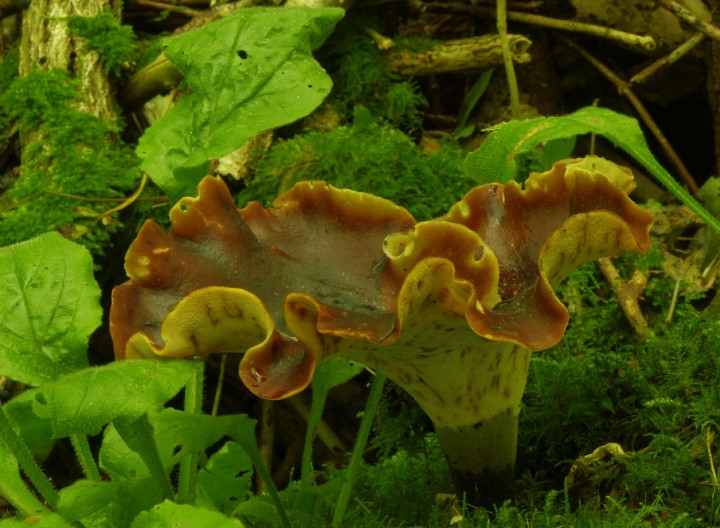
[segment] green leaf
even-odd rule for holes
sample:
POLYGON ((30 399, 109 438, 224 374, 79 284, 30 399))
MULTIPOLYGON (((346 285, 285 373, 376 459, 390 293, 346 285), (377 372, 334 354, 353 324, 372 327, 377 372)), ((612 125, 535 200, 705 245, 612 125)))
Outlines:
POLYGON ((474 130, 474 125, 466 125, 470 115, 482 96, 486 91, 492 78, 494 69, 488 69, 478 79, 463 100, 462 112, 458 120, 458 125, 455 130, 451 135, 455 138, 461 138, 469 136, 474 130))
POLYGON ((156 440, 161 457, 166 468, 171 468, 182 458, 190 453, 203 450, 217 442, 227 435, 240 435, 254 439, 254 432, 256 421, 245 415, 234 415, 214 416, 203 414, 191 414, 171 409, 166 409, 150 419, 156 431, 156 440))
POLYGON ((100 482, 81 480, 61 490, 58 509, 65 519, 72 521, 80 521, 83 526, 111 526, 115 528, 129 527, 137 515, 162 501, 162 497, 151 478, 138 481, 128 481, 124 480, 110 482, 106 481, 100 482))
POLYGON ((154 481, 154 485, 162 494, 163 498, 170 500, 174 498, 175 494, 173 487, 168 475, 165 471, 154 436, 154 430, 149 422, 147 412, 134 420, 127 419, 122 417, 115 419, 112 423, 119 435, 131 450, 139 455, 154 481))
POLYGON ((344 12, 335 8, 247 8, 202 28, 182 34, 167 41, 164 53, 183 73, 194 92, 181 98, 170 112, 152 125, 140 140, 137 151, 142 161, 141 167, 173 200, 195 192, 197 183, 207 172, 209 160, 216 159, 237 149, 246 141, 262 131, 290 123, 310 113, 322 102, 331 89, 331 80, 312 56, 311 51, 323 42, 344 12))
POLYGON ((45 507, 35 496, 29 489, 20 475, 18 463, 9 446, 0 438, 0 497, 4 497, 8 502, 25 515, 32 515, 43 512, 47 512, 45 507))
POLYGON ((550 170, 555 162, 570 157, 574 148, 576 140, 575 135, 568 138, 559 138, 536 145, 534 149, 530 151, 519 153, 516 157, 516 164, 517 170, 515 178, 517 181, 524 184, 531 172, 544 172, 550 170))
POLYGON ((493 182, 505 183, 514 178, 517 172, 516 159, 518 155, 529 151, 542 142, 590 133, 601 135, 629 154, 652 174, 671 192, 709 225, 714 230, 720 233, 720 221, 703 208, 657 161, 649 149, 637 121, 630 117, 603 108, 587 107, 565 116, 551 117, 541 117, 532 119, 512 121, 494 128, 492 132, 478 149, 467 156, 465 164, 465 172, 467 176, 481 184, 493 182))
POLYGON ((99 467, 113 480, 125 479, 130 480, 141 480, 149 478, 150 474, 140 455, 131 450, 122 439, 112 423, 105 428, 99 455, 99 467))
POLYGON ((30 385, 41 385, 87 366, 87 342, 90 335, 100 324, 102 313, 99 302, 100 290, 93 276, 93 264, 90 254, 84 247, 63 238, 59 233, 51 232, 18 244, 0 248, 0 370, 0 374, 30 385))
POLYGON ((209 510, 188 505, 181 505, 166 501, 150 510, 139 514, 132 524, 132 528, 238 528, 244 526, 239 520, 227 518, 221 514, 209 510))
MULTIPOLYGON (((698 195, 707 209, 717 217, 720 216, 720 181, 717 177, 708 179, 699 190, 698 195)), ((702 265, 703 272, 716 263, 720 253, 720 233, 712 231, 707 231, 705 244, 705 250, 702 265)))
POLYGON ((219 451, 212 455, 205 466, 198 474, 198 505, 211 509, 215 509, 225 514, 231 514, 241 502, 246 501, 251 492, 252 484, 252 465, 245 452, 240 445, 229 440, 219 451))
MULTIPOLYGON (((158 413, 149 415, 149 419, 154 431, 154 436, 165 471, 169 474, 184 456, 190 453, 204 450, 228 435, 245 436, 248 442, 254 441, 255 420, 245 415, 235 415, 215 416, 185 413, 174 409, 164 409, 158 413)), ((130 449, 123 441, 112 425, 105 430, 99 458, 102 469, 113 478, 145 478, 150 475, 139 455, 130 449)))
POLYGON ((33 409, 38 416, 50 420, 53 438, 64 437, 74 433, 92 435, 99 433, 104 425, 118 418, 135 420, 150 409, 163 404, 180 391, 194 371, 192 365, 186 362, 170 360, 135 360, 117 362, 84 370, 43 386, 36 391, 33 409))
POLYGON ((313 376, 311 384, 313 393, 313 397, 318 396, 326 397, 327 393, 334 387, 340 385, 349 381, 363 371, 365 367, 361 364, 348 360, 344 358, 338 357, 319 363, 313 376))
POLYGON ((32 410, 32 406, 35 390, 28 390, 17 396, 3 406, 4 410, 17 428, 18 433, 23 442, 34 456, 37 460, 45 460, 48 456, 56 441, 51 438, 51 430, 49 422, 37 416, 32 410))

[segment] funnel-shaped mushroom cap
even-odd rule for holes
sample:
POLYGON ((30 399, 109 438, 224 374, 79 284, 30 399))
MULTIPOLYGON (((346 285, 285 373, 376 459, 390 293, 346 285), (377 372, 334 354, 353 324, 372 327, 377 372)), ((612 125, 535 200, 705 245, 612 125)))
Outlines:
POLYGON ((629 171, 595 157, 558 163, 548 173, 531 175, 524 190, 515 183, 486 185, 472 190, 441 219, 416 224, 406 211, 385 200, 355 191, 339 190, 320 182, 301 182, 277 199, 272 210, 253 203, 238 211, 221 179, 207 178, 200 183, 198 198, 181 200, 171 211, 172 229, 165 234, 154 222, 147 222, 126 256, 126 269, 131 280, 114 290, 110 321, 117 358, 194 356, 220 352, 245 352, 239 375, 251 390, 264 398, 280 398, 300 391, 309 383, 316 361, 339 354, 381 370, 409 391, 438 425, 468 425, 508 409, 514 413, 523 389, 530 352, 559 343, 567 322, 567 312, 552 290, 572 270, 586 262, 623 251, 645 251, 652 217, 627 197, 633 181, 629 171))

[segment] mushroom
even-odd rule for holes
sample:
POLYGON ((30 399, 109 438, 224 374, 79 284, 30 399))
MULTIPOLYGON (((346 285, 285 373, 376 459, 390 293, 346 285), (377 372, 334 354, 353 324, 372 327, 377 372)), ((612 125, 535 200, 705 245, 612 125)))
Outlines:
POLYGON ((183 198, 171 211, 172 226, 168 234, 152 221, 146 222, 125 257, 129 281, 115 288, 109 322, 117 358, 183 357, 225 352, 244 352, 239 375, 247 387, 261 398, 278 399, 297 393, 309 385, 316 363, 340 355, 381 371, 411 394, 432 419, 458 489, 467 494, 470 503, 492 505, 510 497, 516 449, 518 416, 531 354, 559 343, 568 321, 568 311, 552 291, 572 270, 589 261, 627 251, 647 251, 652 216, 627 197, 634 185, 631 172, 597 156, 557 162, 549 172, 531 175, 525 183, 487 184, 471 190, 441 218, 417 224, 407 211, 380 197, 334 188, 322 182, 301 182, 279 197, 269 210, 254 202, 238 210, 222 180, 208 177, 199 184, 199 198, 183 198))

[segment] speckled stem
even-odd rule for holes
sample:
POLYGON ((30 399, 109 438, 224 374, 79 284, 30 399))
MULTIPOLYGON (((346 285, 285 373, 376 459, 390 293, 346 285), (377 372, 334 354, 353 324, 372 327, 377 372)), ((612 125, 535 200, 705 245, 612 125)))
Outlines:
POLYGON ((441 445, 446 454, 453 479, 459 495, 464 495, 469 504, 491 508, 512 497, 514 479, 513 473, 516 455, 518 427, 518 409, 510 409, 478 424, 453 428, 437 427, 436 431, 441 445))

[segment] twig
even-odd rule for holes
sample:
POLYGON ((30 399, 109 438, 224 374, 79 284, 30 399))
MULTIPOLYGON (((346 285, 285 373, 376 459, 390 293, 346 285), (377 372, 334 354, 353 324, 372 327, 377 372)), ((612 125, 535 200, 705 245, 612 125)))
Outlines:
POLYGON ((691 11, 673 0, 655 0, 659 5, 665 9, 671 12, 680 19, 693 26, 694 28, 712 39, 720 41, 720 29, 712 24, 700 19, 691 11))
MULTIPOLYGON (((503 51, 501 39, 498 35, 484 35, 477 37, 444 41, 435 44, 431 49, 413 53, 406 51, 398 51, 394 49, 387 52, 387 56, 391 69, 397 74, 409 77, 454 72, 464 72, 474 70, 482 70, 503 64, 503 51)), ((531 61, 531 57, 527 50, 533 42, 521 35, 509 34, 507 38, 511 57, 515 62, 523 63, 531 61)))
POLYGON ((597 261, 598 266, 608 282, 613 287, 620 306, 627 319, 637 334, 644 338, 648 337, 648 324, 642 313, 639 303, 639 298, 645 289, 647 282, 647 278, 639 270, 634 273, 630 281, 623 283, 617 270, 612 262, 610 258, 602 258, 597 261))
POLYGON ((165 11, 180 13, 192 17, 198 16, 200 12, 191 8, 167 3, 154 0, 136 0, 136 4, 140 6, 149 7, 165 11))
POLYGON ((644 82, 662 68, 676 62, 688 53, 704 40, 705 36, 703 33, 697 33, 690 38, 667 55, 660 58, 653 62, 653 63, 636 74, 630 80, 631 85, 644 82))
MULTIPOLYGON (((656 43, 651 36, 639 35, 597 25, 547 17, 535 14, 507 11, 507 20, 550 28, 582 33, 618 41, 631 46, 637 46, 650 51, 655 49, 656 43)), ((492 8, 468 5, 459 3, 451 3, 429 2, 424 5, 430 10, 441 12, 451 11, 458 12, 464 12, 491 17, 496 17, 496 10, 492 8)))
POLYGON ((677 170, 682 179, 694 194, 698 192, 699 188, 693 177, 676 152, 643 105, 631 89, 631 85, 612 71, 609 67, 604 64, 582 47, 567 37, 562 35, 558 35, 562 41, 581 55, 612 82, 616 85, 619 93, 627 97, 637 112, 640 117, 658 141, 666 154, 677 170))
POLYGON ((385 51, 393 48, 394 44, 393 40, 389 38, 384 36, 377 31, 372 28, 368 27, 364 29, 365 33, 371 37, 375 42, 378 48, 379 49, 385 51))
POLYGON ((121 102, 124 107, 128 109, 134 109, 140 106, 157 95, 169 93, 174 87, 178 85, 183 78, 182 72, 163 54, 160 54, 153 62, 144 67, 133 75, 126 84, 121 102))
POLYGON ((507 79, 510 98, 511 116, 518 117, 520 107, 517 80, 515 73, 513 61, 511 54, 509 41, 507 31, 507 17, 506 0, 497 0, 497 27, 500 38, 504 65, 507 79))
POLYGON ((680 289, 680 280, 676 278, 676 281, 671 300, 670 306, 668 310, 668 313, 665 319, 666 324, 672 321, 677 303, 678 298, 680 289))
MULTIPOLYGON (((544 0, 540 0, 518 1, 509 0, 507 5, 511 8, 524 9, 529 10, 538 9, 542 7, 544 3, 544 0)), ((496 5, 496 0, 479 0, 473 3, 480 3, 485 4, 496 5)))

